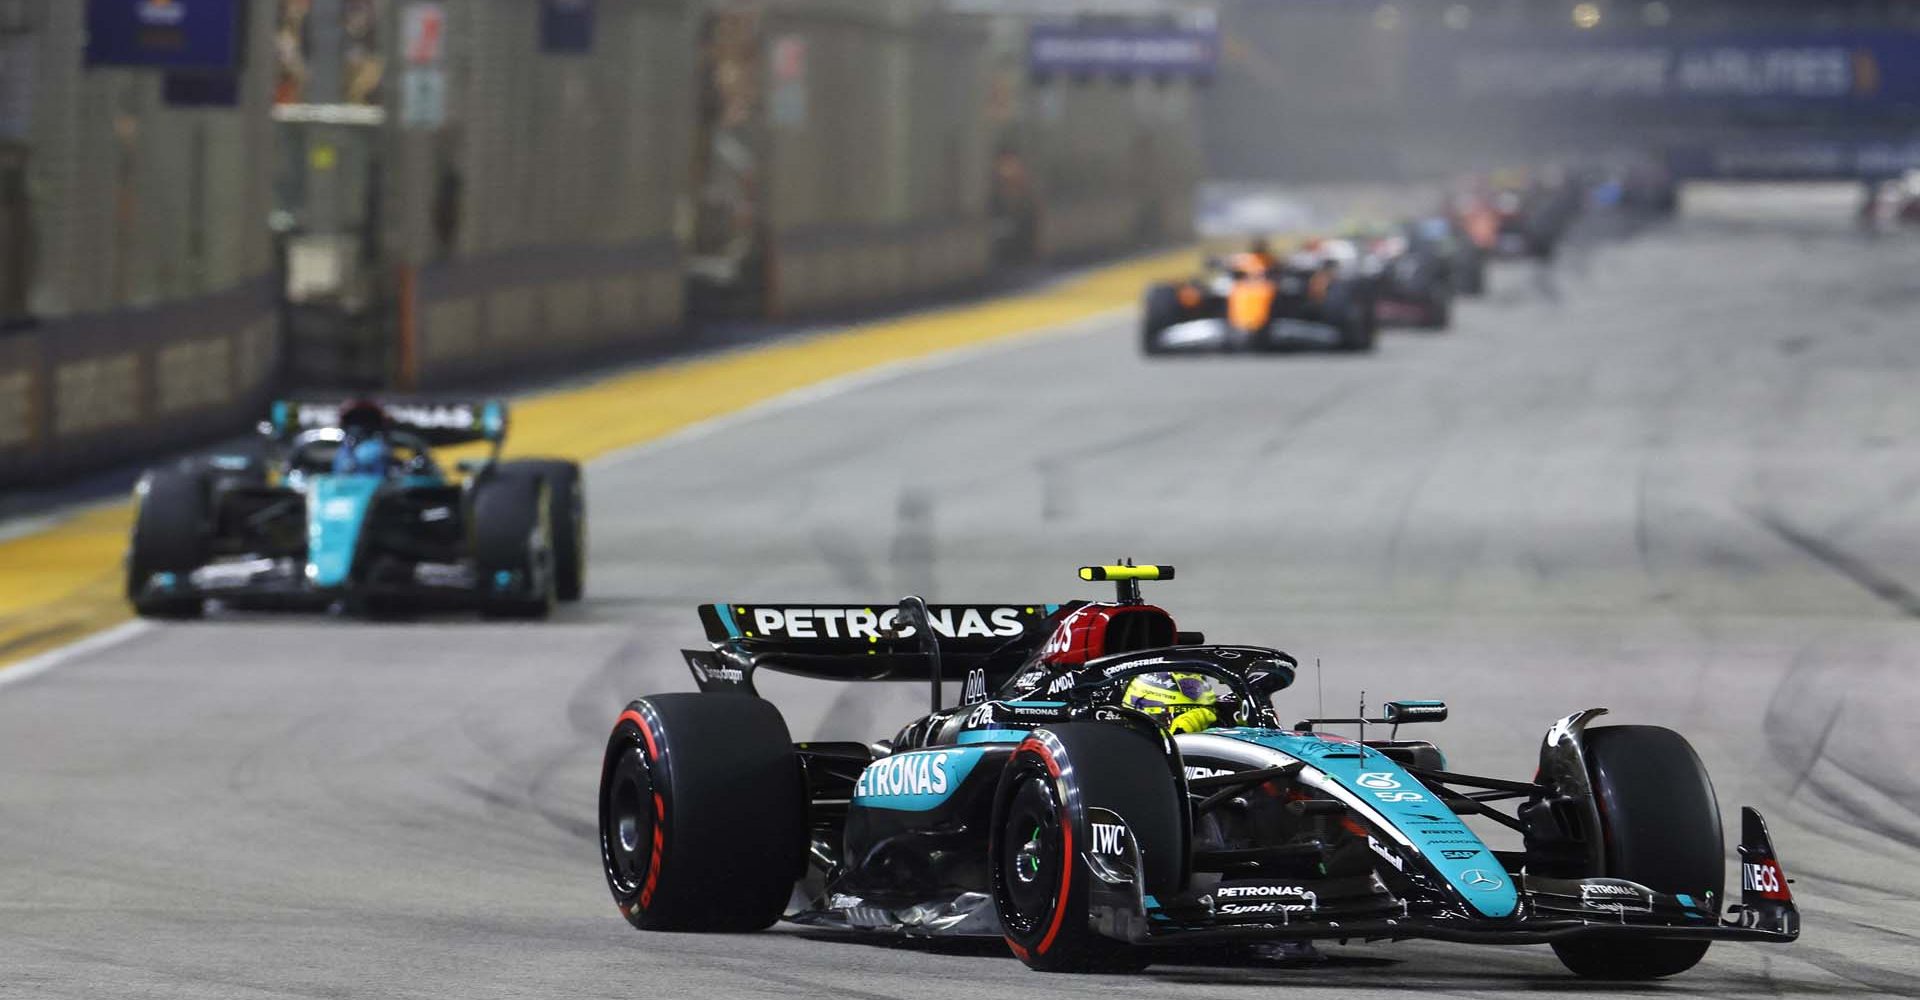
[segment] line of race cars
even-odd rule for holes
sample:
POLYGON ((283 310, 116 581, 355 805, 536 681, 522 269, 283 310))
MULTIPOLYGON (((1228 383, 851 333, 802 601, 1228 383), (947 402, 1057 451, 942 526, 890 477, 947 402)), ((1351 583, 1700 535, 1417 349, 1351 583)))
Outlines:
POLYGON ((1211 643, 1141 597, 1140 581, 1173 578, 1171 566, 1085 566, 1081 579, 1116 582, 1115 600, 932 607, 915 597, 894 606, 715 604, 699 608, 709 647, 683 653, 700 692, 642 696, 620 712, 603 757, 598 808, 603 871, 618 910, 641 931, 744 932, 782 921, 854 934, 918 938, 999 936, 1029 968, 1052 972, 1140 970, 1177 943, 1296 945, 1317 940, 1429 939, 1476 944, 1549 944, 1567 970, 1595 980, 1650 980, 1691 969, 1716 940, 1795 941, 1800 916, 1763 818, 1742 809, 1738 899, 1727 894, 1721 818, 1711 781, 1687 740, 1667 728, 1590 725, 1605 709, 1576 711, 1549 727, 1529 781, 1458 773, 1433 742, 1399 738, 1399 727, 1446 719, 1442 701, 1388 701, 1380 716, 1282 722, 1272 701, 1295 680, 1296 658, 1271 647, 1211 643), (930 684, 931 711, 874 742, 794 742, 778 708, 757 695, 760 670, 834 681, 908 680, 930 684), (1520 849, 1495 849, 1463 820, 1478 816, 1517 835, 1520 849), (943 680, 965 678, 959 704, 944 704, 943 680), (1358 726, 1358 738, 1328 732, 1330 726, 1358 726), (1368 738, 1367 726, 1389 727, 1388 739, 1368 738))
MULTIPOLYGON (((999 937, 1026 966, 1045 972, 1139 971, 1182 943, 1310 949, 1313 941, 1428 939, 1470 944, 1547 944, 1574 975, 1601 980, 1650 980, 1690 970, 1719 939, 1783 944, 1799 938, 1800 914, 1764 819, 1752 807, 1741 810, 1738 897, 1728 893, 1720 808, 1706 770, 1682 735, 1655 726, 1590 726, 1606 709, 1574 711, 1548 728, 1530 780, 1463 774, 1432 741, 1399 738, 1399 727, 1446 720, 1443 701, 1389 700, 1378 715, 1283 721, 1274 703, 1294 682, 1298 660, 1275 647, 1212 643, 1142 597, 1141 582, 1174 579, 1173 567, 1126 564, 1082 567, 1081 579, 1114 583, 1114 600, 934 606, 911 596, 896 606, 713 604, 698 609, 709 647, 683 652, 699 692, 644 695, 620 712, 602 758, 597 807, 602 869, 618 911, 641 931, 740 932, 786 923, 853 934, 912 938, 999 937), (914 681, 929 685, 930 711, 873 742, 794 742, 781 713, 754 686, 759 670, 839 682, 914 681), (1506 829, 1519 847, 1498 848, 1466 820, 1506 829), (944 682, 965 679, 959 704, 946 704, 944 682)), ((501 460, 509 416, 502 402, 356 401, 275 403, 260 454, 211 455, 143 475, 126 565, 127 598, 146 617, 196 617, 212 599, 234 608, 326 607, 375 614, 464 607, 492 617, 539 618, 583 593, 587 534, 582 469, 570 460, 501 460), (488 449, 445 470, 433 449, 464 444, 488 449)), ((1166 286, 1150 294, 1149 313, 1185 310, 1161 332, 1204 321, 1226 323, 1237 347, 1277 347, 1283 322, 1322 323, 1335 346, 1364 350, 1388 316, 1444 327, 1452 293, 1482 286, 1486 254, 1449 218, 1275 262, 1224 262, 1225 287, 1166 286)))
POLYGON ((1206 259, 1201 276, 1155 285, 1147 290, 1142 310, 1141 349, 1147 356, 1196 351, 1329 350, 1364 353, 1375 349, 1381 328, 1398 326, 1440 331, 1450 328, 1455 298, 1480 296, 1487 290, 1489 261, 1500 259, 1549 259, 1580 210, 1582 187, 1565 177, 1551 180, 1521 176, 1464 182, 1437 212, 1392 224, 1348 226, 1335 235, 1308 238, 1282 250, 1257 237, 1243 253, 1206 259))

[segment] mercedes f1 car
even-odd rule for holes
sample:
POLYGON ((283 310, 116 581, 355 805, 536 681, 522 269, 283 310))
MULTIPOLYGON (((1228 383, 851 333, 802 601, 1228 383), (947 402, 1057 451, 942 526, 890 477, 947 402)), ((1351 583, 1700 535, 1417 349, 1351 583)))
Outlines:
POLYGON ((1133 970, 1153 962, 1157 947, 1185 942, 1432 939, 1481 944, 1548 943, 1573 973, 1603 979, 1647 979, 1686 971, 1718 940, 1796 940, 1800 917, 1764 822, 1752 808, 1742 811, 1739 895, 1727 899, 1720 813, 1710 781, 1687 741, 1667 728, 1589 725, 1604 708, 1571 713, 1547 730, 1531 780, 1461 774, 1433 742, 1398 738, 1397 727, 1445 719, 1443 702, 1389 701, 1378 718, 1310 719, 1283 726, 1271 702, 1295 680, 1296 659, 1274 648, 1210 644, 1140 598, 1140 581, 1173 577, 1171 566, 1085 567, 1082 578, 1117 582, 1113 602, 930 607, 917 597, 889 606, 718 604, 699 609, 711 648, 684 653, 701 692, 643 696, 621 712, 604 754, 598 809, 604 871, 618 910, 640 930, 740 931, 780 921, 850 932, 910 936, 999 935, 1026 965, 1041 971, 1133 970), (875 743, 792 742, 779 710, 754 694, 760 669, 842 681, 909 679, 931 683, 932 711, 875 743), (1121 695, 1149 674, 1217 689, 1212 726, 1177 733, 1121 695), (1466 820, 1509 830, 1513 848, 1493 847, 1466 820), (959 705, 942 704, 942 680, 965 678, 959 705), (1388 739, 1368 738, 1368 727, 1390 727, 1388 739), (1325 728, 1360 726, 1357 739, 1325 728))
POLYGON ((560 460, 499 460, 509 418, 503 402, 356 402, 350 404, 279 402, 262 426, 265 458, 234 454, 199 458, 147 472, 135 488, 136 516, 126 563, 128 597, 139 614, 151 617, 197 617, 210 597, 236 608, 344 607, 356 611, 387 613, 417 609, 473 608, 490 617, 546 617, 557 600, 577 600, 583 593, 586 527, 582 475, 577 463, 560 460), (430 453, 434 447, 478 442, 492 445, 486 459, 458 464, 459 477, 448 475, 430 453))
POLYGON ((1159 284, 1149 289, 1143 307, 1142 348, 1149 355, 1188 350, 1248 351, 1317 348, 1361 352, 1374 350, 1378 330, 1371 281, 1343 275, 1329 261, 1282 260, 1261 248, 1225 259, 1208 261, 1208 276, 1184 282, 1159 284))

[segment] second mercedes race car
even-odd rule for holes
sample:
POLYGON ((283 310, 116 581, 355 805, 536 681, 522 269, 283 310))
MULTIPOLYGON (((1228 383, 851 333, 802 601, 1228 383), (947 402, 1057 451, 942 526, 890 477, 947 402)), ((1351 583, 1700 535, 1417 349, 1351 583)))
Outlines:
POLYGON ((1332 261, 1281 259, 1260 242, 1248 252, 1208 262, 1209 275, 1195 280, 1152 286, 1145 297, 1141 348, 1149 355, 1191 350, 1249 351, 1315 348, 1362 352, 1374 350, 1378 329, 1370 281, 1340 273, 1332 261))
POLYGON ((426 608, 470 608, 495 617, 545 618, 556 601, 578 600, 584 588, 586 523, 582 474, 576 462, 555 459, 500 461, 499 452, 507 430, 507 408, 502 402, 358 402, 344 404, 280 402, 262 427, 267 457, 221 454, 146 472, 136 488, 136 517, 126 562, 128 596, 138 613, 151 617, 197 617, 210 597, 236 608, 344 608, 364 612, 395 612, 426 608), (458 464, 462 476, 450 476, 433 457, 432 447, 479 442, 492 446, 486 459, 458 464))
POLYGON ((1760 814, 1743 810, 1739 894, 1728 900, 1720 809, 1701 762, 1681 735, 1655 726, 1589 726, 1604 708, 1571 713, 1547 730, 1532 779, 1483 777, 1455 771, 1438 745, 1419 740, 1368 738, 1367 726, 1399 727, 1445 719, 1440 701, 1389 701, 1378 718, 1281 720, 1272 702, 1295 680, 1296 659, 1271 647, 1210 644, 1140 597, 1140 581, 1172 578, 1171 566, 1084 567, 1082 579, 1115 581, 1117 599, 1100 603, 882 606, 718 604, 699 609, 711 647, 684 654, 701 692, 642 696, 620 714, 604 754, 598 816, 604 873, 619 911, 640 930, 744 931, 785 921, 849 932, 916 937, 999 936, 1026 965, 1041 971, 1133 970, 1154 962, 1170 944, 1426 938, 1472 944, 1549 944, 1568 970, 1597 979, 1651 979, 1688 970, 1719 940, 1794 941, 1800 928, 1794 898, 1760 814), (780 711, 755 693, 761 669, 835 681, 914 680, 930 685, 932 709, 885 740, 793 743, 780 711), (1506 829, 1508 848, 1484 840, 1467 819, 1506 829), (943 704, 942 680, 965 678, 959 705, 943 704), (1358 739, 1326 729, 1358 725, 1358 739))

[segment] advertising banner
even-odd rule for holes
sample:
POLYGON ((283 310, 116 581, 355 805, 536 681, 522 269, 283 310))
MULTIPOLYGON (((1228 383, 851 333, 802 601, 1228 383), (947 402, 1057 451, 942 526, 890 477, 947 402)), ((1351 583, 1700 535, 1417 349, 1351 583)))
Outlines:
POLYGON ((584 54, 592 52, 595 29, 596 0, 541 0, 541 49, 553 53, 584 54))
POLYGON ((1432 45, 1415 47, 1413 82, 1426 94, 1459 102, 1678 103, 1734 106, 1873 107, 1920 102, 1920 34, 1893 32, 1785 36, 1735 35, 1668 39, 1648 37, 1551 42, 1523 38, 1478 42, 1448 42, 1435 37, 1432 45))
POLYGON ((1202 28, 1105 28, 1070 25, 1034 25, 1029 34, 1029 69, 1035 76, 1150 76, 1204 78, 1214 75, 1221 43, 1217 30, 1202 28))
POLYGON ((87 38, 84 61, 90 66, 149 67, 176 70, 230 72, 238 66, 240 50, 240 17, 242 0, 87 0, 87 38))

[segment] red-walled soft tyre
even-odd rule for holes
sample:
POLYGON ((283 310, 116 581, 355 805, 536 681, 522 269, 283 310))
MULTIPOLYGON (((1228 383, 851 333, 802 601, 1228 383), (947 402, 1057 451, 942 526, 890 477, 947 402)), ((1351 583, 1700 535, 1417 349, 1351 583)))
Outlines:
POLYGON ((633 926, 645 930, 736 932, 764 929, 780 918, 804 865, 806 800, 802 774, 787 728, 775 706, 748 695, 682 693, 636 699, 621 715, 607 744, 599 797, 600 842, 606 877, 616 905, 633 926))
POLYGON ((1091 878, 1084 856, 1094 843, 1090 809, 1105 809, 1122 819, 1140 848, 1141 872, 1148 893, 1167 893, 1178 887, 1185 864, 1184 801, 1161 746, 1137 732, 1112 724, 1070 723, 1037 730, 1018 747, 1003 772, 996 795, 990 840, 990 872, 995 905, 1009 948, 1031 969, 1053 972, 1135 972, 1149 964, 1152 952, 1099 934, 1089 926, 1091 878))

